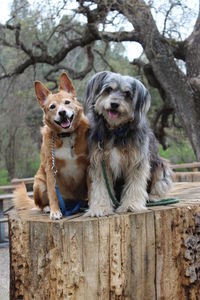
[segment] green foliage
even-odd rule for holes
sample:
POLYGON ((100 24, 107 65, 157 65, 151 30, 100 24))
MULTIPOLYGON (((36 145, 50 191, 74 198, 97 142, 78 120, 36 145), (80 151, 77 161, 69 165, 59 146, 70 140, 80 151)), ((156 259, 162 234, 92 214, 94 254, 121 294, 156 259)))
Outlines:
POLYGON ((16 164, 16 173, 17 173, 19 178, 28 177, 33 177, 36 173, 39 167, 40 163, 40 155, 37 151, 33 157, 26 157, 24 161, 17 161, 16 164))
POLYGON ((38 152, 36 156, 36 160, 30 160, 28 163, 28 172, 30 172, 30 175, 27 176, 32 176, 32 174, 36 174, 37 170, 39 169, 40 163, 40 156, 38 152))
POLYGON ((5 168, 1 168, 0 171, 0 185, 5 185, 9 184, 8 176, 8 172, 5 168))
POLYGON ((162 100, 159 93, 157 89, 150 87, 147 83, 146 85, 147 87, 150 92, 151 96, 151 105, 150 109, 148 113, 148 117, 151 124, 152 122, 156 112, 157 111, 160 106, 161 108, 162 102, 162 100))
POLYGON ((164 151, 161 145, 160 144, 159 151, 161 156, 167 159, 172 163, 176 163, 177 164, 181 163, 192 162, 196 161, 195 155, 191 146, 187 140, 183 141, 179 141, 178 143, 174 141, 173 141, 168 149, 164 151))

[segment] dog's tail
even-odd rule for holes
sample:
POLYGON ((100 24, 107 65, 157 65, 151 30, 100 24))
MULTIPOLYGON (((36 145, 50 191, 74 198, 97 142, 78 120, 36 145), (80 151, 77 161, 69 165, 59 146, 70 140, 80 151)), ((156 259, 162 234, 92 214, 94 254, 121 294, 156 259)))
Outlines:
POLYGON ((13 193, 13 201, 14 207, 18 210, 25 210, 35 208, 37 207, 32 199, 28 196, 25 184, 24 183, 24 182, 17 186, 13 193))

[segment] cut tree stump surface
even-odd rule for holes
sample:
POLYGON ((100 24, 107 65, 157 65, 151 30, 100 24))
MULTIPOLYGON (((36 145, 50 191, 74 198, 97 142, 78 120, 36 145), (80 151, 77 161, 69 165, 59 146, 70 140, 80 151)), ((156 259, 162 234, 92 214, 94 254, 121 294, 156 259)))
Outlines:
POLYGON ((92 300, 99 299, 106 300, 112 299, 157 300, 164 299, 169 300, 200 299, 200 183, 181 183, 175 183, 171 196, 179 197, 180 203, 172 205, 149 208, 146 212, 124 214, 98 218, 85 218, 79 215, 72 218, 66 218, 59 221, 53 221, 36 210, 18 213, 12 212, 9 217, 11 264, 10 299, 58 300, 63 299, 92 300))

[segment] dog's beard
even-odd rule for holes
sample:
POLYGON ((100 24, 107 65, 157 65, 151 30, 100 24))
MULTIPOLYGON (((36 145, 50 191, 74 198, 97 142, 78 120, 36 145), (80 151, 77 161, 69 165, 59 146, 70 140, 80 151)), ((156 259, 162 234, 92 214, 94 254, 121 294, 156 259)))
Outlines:
POLYGON ((131 105, 123 100, 119 102, 119 105, 117 109, 112 109, 111 104, 112 100, 108 97, 106 98, 100 97, 96 102, 94 109, 97 114, 104 117, 104 118, 109 126, 110 127, 112 128, 120 126, 128 122, 133 121, 134 117, 134 113, 133 113, 131 105))

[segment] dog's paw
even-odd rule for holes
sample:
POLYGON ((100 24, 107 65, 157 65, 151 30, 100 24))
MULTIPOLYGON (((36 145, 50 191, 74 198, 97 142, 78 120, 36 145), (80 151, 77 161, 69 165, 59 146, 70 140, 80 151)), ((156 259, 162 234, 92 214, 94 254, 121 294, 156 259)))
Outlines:
POLYGON ((50 207, 49 206, 45 206, 42 211, 43 211, 44 214, 46 214, 50 213, 50 207))
POLYGON ((161 197, 160 197, 157 195, 153 194, 149 194, 149 200, 148 198, 147 202, 155 202, 160 201, 161 197))
POLYGON ((120 206, 116 209, 117 214, 118 213, 122 213, 131 212, 135 212, 142 211, 147 209, 145 206, 141 205, 142 206, 137 206, 137 207, 132 205, 124 206, 126 205, 122 205, 120 206))
POLYGON ((50 215, 50 219, 53 220, 58 220, 62 218, 62 214, 60 210, 56 211, 52 211, 51 209, 50 215))
POLYGON ((110 209, 106 208, 102 209, 104 208, 100 208, 98 209, 89 209, 84 215, 84 217, 97 217, 108 216, 114 214, 113 210, 111 207, 110 209))
POLYGON ((134 209, 132 206, 127 207, 120 205, 122 206, 120 206, 116 209, 116 213, 124 213, 130 211, 132 211, 133 213, 134 209))

